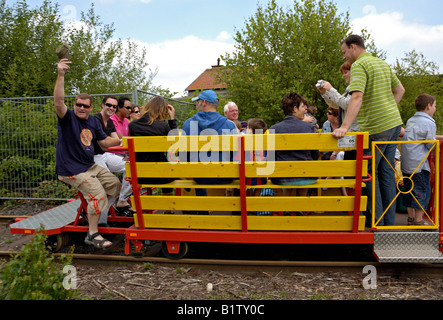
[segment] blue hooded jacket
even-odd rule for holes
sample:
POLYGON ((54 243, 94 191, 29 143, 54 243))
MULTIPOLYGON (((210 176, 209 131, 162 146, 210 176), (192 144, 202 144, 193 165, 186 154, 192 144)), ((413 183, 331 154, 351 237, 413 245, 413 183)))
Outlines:
POLYGON ((237 128, 233 122, 229 120, 225 117, 216 112, 200 111, 191 118, 186 121, 183 127, 183 131, 188 135, 200 135, 203 130, 206 130, 202 133, 206 135, 215 134, 238 134, 237 128))
MULTIPOLYGON (((238 131, 236 125, 225 117, 216 112, 200 111, 191 118, 187 120, 183 126, 183 130, 186 135, 220 135, 224 134, 228 135, 233 134, 238 134, 238 131)), ((225 152, 221 152, 218 158, 221 161, 232 161, 232 152, 226 153, 230 155, 228 160, 226 156, 224 157, 225 152)), ((197 154, 193 153, 190 156, 191 162, 198 161, 203 161, 199 158, 197 161, 197 154)), ((211 152, 208 152, 207 159, 211 159, 211 152)))

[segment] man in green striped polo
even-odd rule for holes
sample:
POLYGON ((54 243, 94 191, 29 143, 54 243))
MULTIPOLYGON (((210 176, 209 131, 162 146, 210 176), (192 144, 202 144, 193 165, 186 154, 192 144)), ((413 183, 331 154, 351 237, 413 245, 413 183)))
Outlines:
MULTIPOLYGON (((342 42, 341 47, 345 60, 349 61, 352 65, 350 90, 351 96, 346 116, 341 127, 334 131, 333 135, 338 138, 342 138, 346 133, 356 118, 362 132, 370 132, 370 147, 364 154, 371 154, 371 146, 373 141, 397 141, 403 122, 401 118, 398 106, 405 92, 404 88, 387 63, 367 52, 362 38, 357 35, 351 35, 342 42)), ((395 168, 394 161, 397 144, 379 144, 375 157, 375 170, 369 164, 369 171, 374 179, 367 183, 368 204, 367 219, 367 226, 370 226, 370 219, 372 215, 372 183, 375 183, 375 222, 380 226, 395 225, 395 201, 392 202, 396 195, 395 171, 391 168, 395 168)))

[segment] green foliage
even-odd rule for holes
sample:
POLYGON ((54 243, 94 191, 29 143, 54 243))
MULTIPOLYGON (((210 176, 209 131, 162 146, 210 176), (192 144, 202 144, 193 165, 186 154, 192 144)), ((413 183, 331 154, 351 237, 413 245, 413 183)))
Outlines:
POLYGON ((75 24, 63 22, 60 18, 61 14, 59 5, 49 0, 45 0, 41 5, 34 8, 27 4, 32 1, 20 0, 10 7, 5 0, 0 0, 0 97, 37 96, 45 96, 52 95, 56 76, 56 48, 63 43, 69 44, 72 60, 71 70, 65 84, 68 94, 76 94, 82 92, 94 93, 115 92, 131 92, 135 87, 146 91, 149 87, 156 72, 147 75, 146 49, 138 47, 136 43, 130 40, 113 40, 114 29, 112 24, 104 24, 95 13, 93 3, 87 12, 81 12, 75 24))
POLYGON ((33 198, 42 198, 69 199, 73 199, 77 193, 75 189, 68 185, 61 182, 62 181, 57 181, 51 180, 53 181, 44 181, 40 182, 38 187, 32 195, 33 198))
POLYGON ((39 230, 31 242, 23 247, 21 252, 19 253, 2 268, 0 276, 0 300, 63 300, 75 298, 76 290, 68 290, 64 288, 63 281, 66 275, 63 272, 63 266, 71 264, 72 257, 62 257, 60 264, 54 262, 54 257, 49 256, 45 246, 46 237, 41 231, 43 230, 39 230))
POLYGON ((405 122, 414 115, 416 111, 415 104, 415 98, 422 93, 430 94, 437 97, 437 110, 434 116, 437 126, 437 130, 440 134, 443 133, 443 109, 440 107, 443 100, 443 87, 441 79, 438 73, 438 67, 436 63, 426 60, 426 58, 423 54, 414 50, 405 54, 404 58, 397 60, 393 68, 393 69, 405 88, 406 92, 400 104, 400 109, 403 121, 405 122))
POLYGON ((42 165, 44 164, 55 164, 55 143, 57 135, 56 117, 53 111, 53 107, 52 100, 45 105, 24 101, 23 103, 17 104, 10 101, 5 101, 0 104, 0 140, 2 147, 0 151, 0 179, 9 183, 20 183, 27 188, 43 180, 53 179, 54 173, 53 165, 42 165))
MULTIPOLYGON (((234 37, 236 43, 234 53, 227 53, 223 58, 227 65, 218 74, 219 81, 227 83, 227 98, 239 104, 241 120, 259 116, 270 126, 282 120, 281 99, 287 92, 297 92, 307 98, 310 103, 318 108, 317 115, 320 126, 326 119, 326 104, 315 87, 316 80, 323 79, 328 81, 340 92, 344 92, 346 85, 338 69, 344 61, 340 46, 341 41, 349 35, 350 29, 349 13, 339 13, 334 1, 308 0, 294 1, 293 7, 285 8, 279 7, 274 0, 270 0, 265 8, 259 5, 256 13, 246 21, 243 29, 237 31, 234 37)), ((441 133, 443 129, 443 113, 438 102, 443 100, 443 89, 436 64, 427 61, 423 54, 412 51, 392 67, 407 91, 399 107, 404 123, 415 113, 414 101, 416 96, 422 93, 427 93, 437 96, 437 112, 434 117, 437 124, 437 130, 441 133)), ((360 34, 365 40, 366 50, 381 59, 386 59, 386 52, 378 49, 367 30, 361 30, 360 34)))
POLYGON ((271 0, 265 8, 259 6, 255 15, 248 20, 244 29, 236 32, 234 39, 236 43, 235 52, 222 57, 226 62, 226 67, 219 75, 227 84, 230 98, 240 106, 242 119, 260 116, 270 125, 282 120, 283 115, 281 108, 281 100, 284 94, 292 91, 300 93, 319 109, 319 115, 327 107, 314 85, 320 79, 326 79, 332 83, 340 90, 344 90, 345 84, 340 75, 339 68, 343 62, 339 44, 349 34, 349 13, 339 13, 334 2, 313 0, 294 1, 293 8, 286 8, 278 7, 275 0, 271 0))

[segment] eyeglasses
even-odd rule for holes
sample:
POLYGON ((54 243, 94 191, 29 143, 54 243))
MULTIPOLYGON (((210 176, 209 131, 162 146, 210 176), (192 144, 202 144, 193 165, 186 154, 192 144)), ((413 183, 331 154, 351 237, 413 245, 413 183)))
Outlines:
POLYGON ((82 108, 88 109, 92 106, 83 104, 79 103, 76 103, 75 105, 79 108, 84 107, 82 108))
POLYGON ((113 107, 111 108, 117 109, 117 105, 113 105, 109 103, 105 103, 104 105, 110 108, 113 107))

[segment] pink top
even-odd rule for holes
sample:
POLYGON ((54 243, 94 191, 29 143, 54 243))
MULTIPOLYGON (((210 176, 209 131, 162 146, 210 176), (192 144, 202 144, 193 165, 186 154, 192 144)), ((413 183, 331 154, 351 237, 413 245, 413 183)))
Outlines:
POLYGON ((127 118, 125 118, 122 120, 115 114, 110 117, 110 118, 113 122, 117 133, 121 133, 123 137, 124 136, 129 136, 129 126, 128 128, 129 122, 127 118))
MULTIPOLYGON (((117 133, 121 133, 123 137, 124 136, 129 136, 129 126, 128 128, 129 122, 127 118, 125 118, 122 120, 115 114, 110 117, 110 118, 113 122, 117 133)), ((126 152, 112 151, 111 152, 111 153, 118 154, 123 154, 126 152)))

